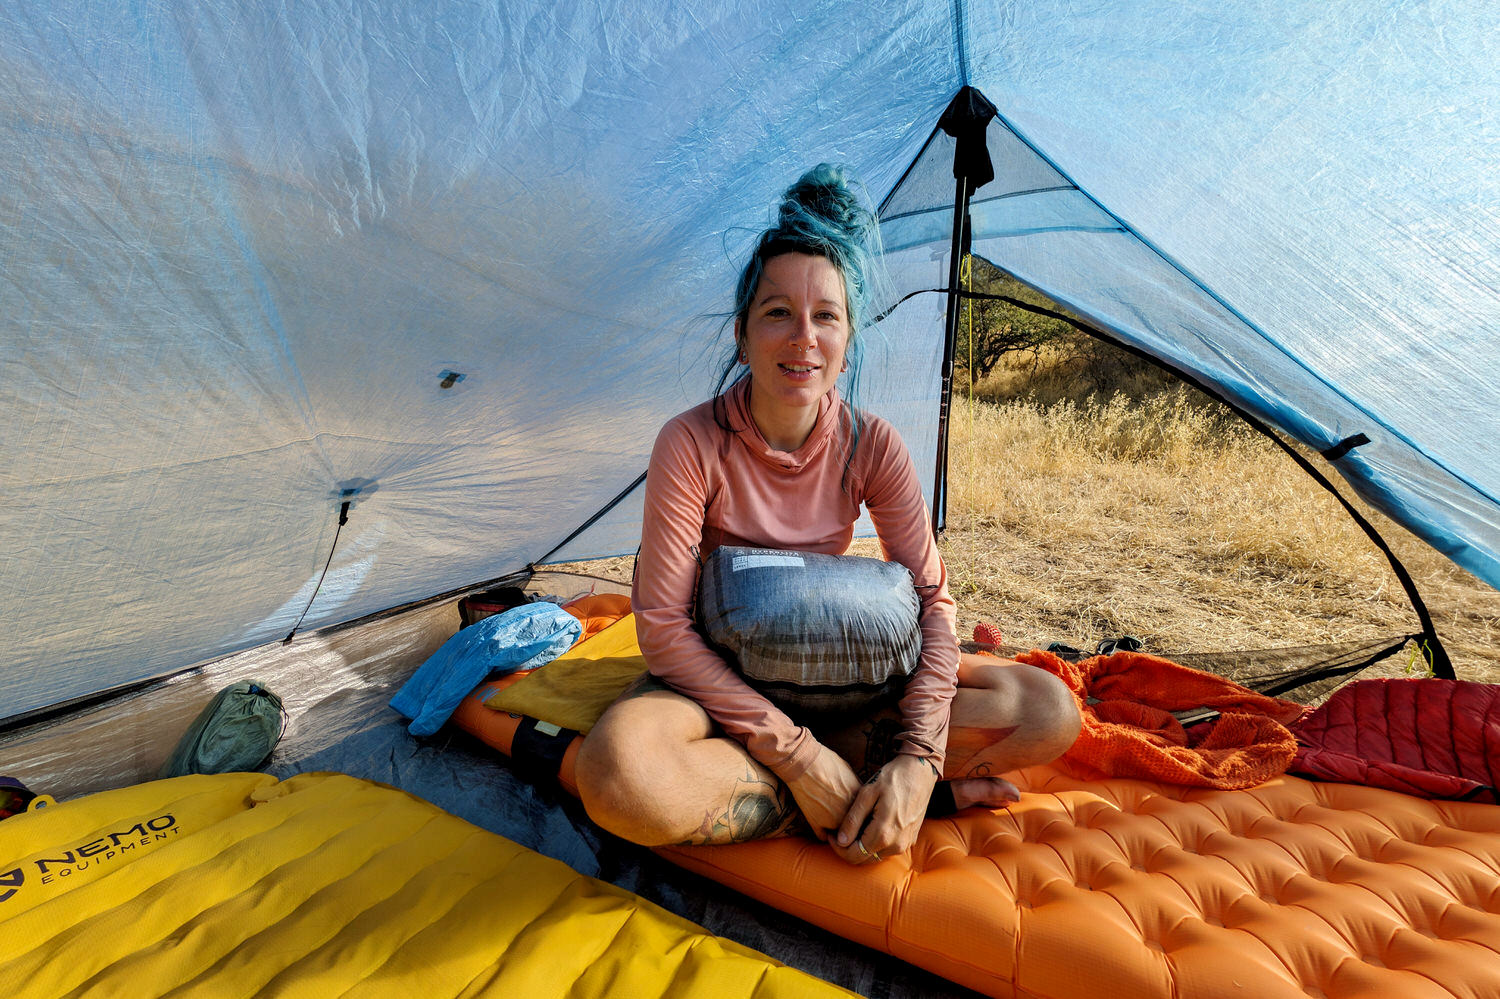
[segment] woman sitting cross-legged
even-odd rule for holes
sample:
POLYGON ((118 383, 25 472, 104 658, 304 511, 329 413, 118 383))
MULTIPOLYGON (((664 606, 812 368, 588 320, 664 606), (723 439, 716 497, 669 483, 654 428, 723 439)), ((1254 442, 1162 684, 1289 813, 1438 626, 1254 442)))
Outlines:
POLYGON ((589 815, 606 829, 640 844, 726 843, 808 829, 853 864, 872 862, 910 849, 925 815, 975 805, 1002 808, 1018 795, 1000 773, 1053 760, 1069 748, 1081 728, 1076 702, 1062 683, 1043 670, 992 658, 959 655, 954 606, 911 458, 890 424, 845 402, 835 386, 842 371, 858 372, 860 340, 878 255, 876 219, 856 198, 842 170, 824 165, 811 170, 784 194, 775 224, 762 234, 738 284, 733 323, 735 351, 720 386, 741 374, 721 395, 669 421, 656 440, 648 471, 642 541, 631 602, 649 672, 608 709, 581 745, 575 775, 589 815), (701 566, 722 545, 840 555, 847 549, 862 505, 869 511, 886 560, 907 567, 915 590, 920 649, 915 666, 841 722, 789 714, 756 688, 707 640, 696 614, 701 566))

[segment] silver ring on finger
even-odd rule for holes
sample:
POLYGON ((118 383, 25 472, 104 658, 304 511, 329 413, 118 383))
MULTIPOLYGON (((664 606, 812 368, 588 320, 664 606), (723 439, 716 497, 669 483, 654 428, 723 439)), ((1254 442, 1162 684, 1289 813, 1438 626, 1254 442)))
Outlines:
POLYGON ((863 843, 861 838, 856 839, 856 844, 863 855, 872 859, 879 863, 882 859, 878 852, 869 850, 863 843))

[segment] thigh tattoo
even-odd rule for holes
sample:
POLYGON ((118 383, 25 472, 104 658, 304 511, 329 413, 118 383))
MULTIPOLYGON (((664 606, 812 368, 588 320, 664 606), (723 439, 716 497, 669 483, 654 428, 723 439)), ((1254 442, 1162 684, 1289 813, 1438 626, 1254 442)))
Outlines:
POLYGON ((763 776, 752 766, 747 766, 745 775, 737 780, 724 807, 707 810, 699 827, 684 845, 697 845, 709 843, 740 842, 786 834, 795 831, 802 819, 789 789, 775 778, 763 776))

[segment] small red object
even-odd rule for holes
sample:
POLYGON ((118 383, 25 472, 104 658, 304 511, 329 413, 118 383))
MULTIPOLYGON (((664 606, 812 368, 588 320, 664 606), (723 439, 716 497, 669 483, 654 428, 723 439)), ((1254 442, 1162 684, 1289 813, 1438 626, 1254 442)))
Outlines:
POLYGON ((1001 631, 997 626, 980 621, 974 628, 973 633, 974 641, 983 644, 998 646, 1003 645, 1003 636, 1001 631))

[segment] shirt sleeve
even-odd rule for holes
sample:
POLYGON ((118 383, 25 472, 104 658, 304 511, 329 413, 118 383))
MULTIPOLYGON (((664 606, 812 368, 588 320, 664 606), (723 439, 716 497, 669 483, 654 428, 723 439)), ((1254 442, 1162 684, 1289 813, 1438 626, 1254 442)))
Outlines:
POLYGON ((920 603, 919 614, 922 642, 920 658, 898 707, 904 724, 898 751, 928 760, 941 773, 946 751, 952 698, 956 689, 959 651, 956 635, 956 606, 948 591, 946 569, 935 543, 924 496, 912 460, 903 442, 888 424, 873 421, 869 429, 871 467, 865 478, 864 502, 874 524, 886 559, 906 566, 912 573, 920 603))
POLYGON ((698 582, 700 548, 709 496, 709 480, 704 463, 717 449, 698 447, 691 428, 680 418, 669 422, 658 436, 648 468, 641 545, 632 593, 638 640, 650 672, 682 694, 696 701, 727 734, 741 742, 752 757, 786 781, 802 776, 816 756, 818 745, 809 730, 797 724, 752 688, 705 643, 692 618, 698 582))

